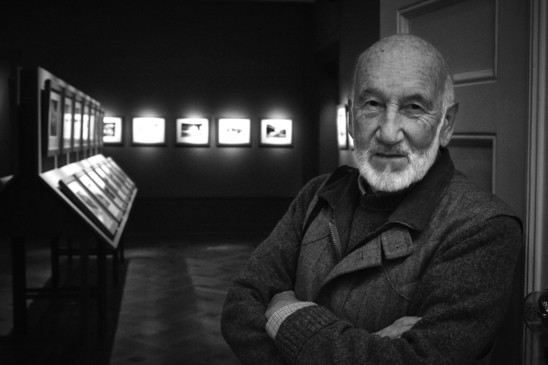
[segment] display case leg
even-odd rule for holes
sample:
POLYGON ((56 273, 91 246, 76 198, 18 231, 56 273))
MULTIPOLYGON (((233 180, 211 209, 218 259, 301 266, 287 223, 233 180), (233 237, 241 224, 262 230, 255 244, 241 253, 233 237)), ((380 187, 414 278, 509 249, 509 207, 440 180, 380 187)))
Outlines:
POLYGON ((98 317, 98 332, 100 337, 104 337, 106 333, 107 323, 107 281, 106 248, 104 243, 98 240, 96 241, 97 249, 97 301, 98 311, 97 309, 98 317))
POLYGON ((88 274, 89 276, 89 238, 81 239, 80 246, 80 295, 81 317, 81 324, 82 336, 84 339, 88 337, 89 331, 90 290, 88 274))
POLYGON ((27 319, 26 296, 26 243, 24 237, 14 237, 12 240, 12 285, 13 307, 13 336, 25 335, 27 331, 27 319))
POLYGON ((60 265, 59 244, 60 240, 58 236, 51 239, 51 284, 53 289, 57 289, 59 287, 60 277, 60 265))

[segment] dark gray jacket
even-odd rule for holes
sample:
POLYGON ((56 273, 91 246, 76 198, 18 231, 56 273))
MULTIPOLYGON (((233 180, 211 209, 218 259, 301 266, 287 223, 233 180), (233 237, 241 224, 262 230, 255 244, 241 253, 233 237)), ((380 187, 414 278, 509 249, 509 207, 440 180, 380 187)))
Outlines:
MULTIPOLYGON (((441 156, 426 176, 406 197, 382 227, 369 237, 364 237, 342 257, 334 216, 338 204, 347 204, 345 197, 358 175, 355 169, 344 167, 329 178, 325 176, 312 180, 300 193, 270 236, 256 249, 244 271, 235 280, 228 293, 222 319, 223 335, 243 363, 256 364, 284 363, 313 364, 472 364, 486 353, 493 342, 497 330, 506 312, 521 240, 520 222, 503 203, 491 194, 481 192, 461 174, 455 171, 448 152, 443 150, 441 156), (265 308, 275 292, 294 289, 298 299, 316 302, 318 306, 306 307, 289 316, 281 326, 274 342, 265 333, 265 308), (382 338, 372 333, 389 325, 402 316, 419 316, 423 319, 399 339, 382 338)), ((359 237, 360 226, 353 223, 350 236, 359 237)))

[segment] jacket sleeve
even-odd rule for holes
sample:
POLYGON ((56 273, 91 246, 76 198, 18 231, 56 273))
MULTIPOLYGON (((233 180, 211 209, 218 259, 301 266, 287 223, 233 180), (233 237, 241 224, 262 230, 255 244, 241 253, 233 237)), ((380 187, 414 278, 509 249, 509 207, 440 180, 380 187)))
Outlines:
POLYGON ((282 291, 294 289, 295 276, 299 253, 303 222, 305 218, 307 209, 324 177, 320 177, 313 180, 306 185, 291 204, 288 210, 268 237, 255 249, 243 271, 236 277, 228 291, 225 301, 221 321, 221 328, 223 336, 234 352, 244 364, 280 364, 285 363, 273 341, 267 334, 265 329, 266 319, 265 314, 266 308, 274 294, 282 291))
POLYGON ((492 344, 497 330, 506 314, 512 291, 513 276, 521 244, 521 227, 517 220, 503 215, 481 223, 461 237, 460 242, 446 242, 441 245, 418 284, 410 305, 410 315, 423 317, 417 324, 398 339, 382 338, 339 319, 324 307, 314 306, 303 308, 292 314, 282 323, 276 336, 276 345, 289 363, 304 364, 474 364, 492 344))

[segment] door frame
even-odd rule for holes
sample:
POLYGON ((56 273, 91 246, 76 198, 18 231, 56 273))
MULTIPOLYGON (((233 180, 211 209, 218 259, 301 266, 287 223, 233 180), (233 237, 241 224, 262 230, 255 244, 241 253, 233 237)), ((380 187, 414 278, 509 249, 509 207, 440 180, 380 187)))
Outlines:
MULTIPOLYGON (((527 209, 525 227, 525 258, 524 297, 527 293, 547 289, 548 283, 544 281, 548 274, 548 247, 545 242, 548 237, 545 226, 548 217, 547 208, 548 189, 546 185, 548 172, 546 155, 548 132, 547 124, 548 84, 548 27, 548 6, 546 0, 530 0, 530 36, 529 87, 528 145, 527 194, 527 209)), ((523 365, 539 365, 544 363, 543 354, 543 341, 539 335, 534 334, 524 327, 523 346, 523 365)))

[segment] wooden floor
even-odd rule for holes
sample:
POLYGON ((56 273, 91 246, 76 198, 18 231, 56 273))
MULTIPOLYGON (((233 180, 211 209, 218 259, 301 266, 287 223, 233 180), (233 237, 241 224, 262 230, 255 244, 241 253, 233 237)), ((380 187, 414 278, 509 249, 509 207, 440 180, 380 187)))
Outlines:
MULTIPOLYGON (((101 338, 98 334, 94 309, 87 323, 82 321, 80 302, 76 298, 40 299, 28 302, 28 333, 23 336, 12 336, 11 278, 8 242, 0 241, 0 342, 0 364, 91 364, 95 365, 150 364, 240 364, 220 335, 220 315, 227 288, 232 277, 242 268, 253 249, 262 237, 224 237, 203 235, 169 239, 129 239, 126 243, 126 259, 119 269, 120 276, 117 287, 109 278, 107 331, 101 338)), ((29 244, 27 256, 28 286, 47 287, 51 275, 49 265, 49 245, 36 242, 29 244)), ((65 260, 61 263, 66 283, 77 277, 78 259, 65 260)))

